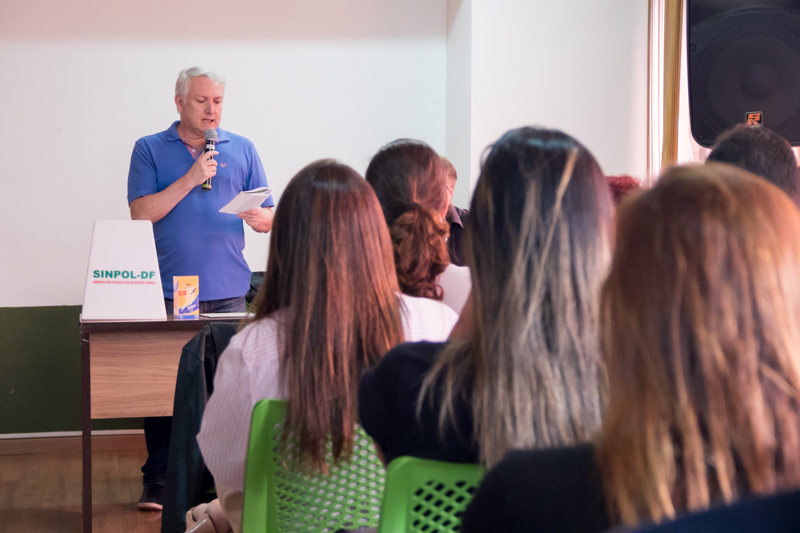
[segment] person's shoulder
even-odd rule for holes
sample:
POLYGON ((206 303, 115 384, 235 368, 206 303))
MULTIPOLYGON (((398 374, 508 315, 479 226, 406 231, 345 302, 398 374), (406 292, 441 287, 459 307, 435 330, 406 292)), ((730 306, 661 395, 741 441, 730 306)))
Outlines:
POLYGON ((158 144, 159 143, 163 143, 167 141, 171 130, 174 130, 174 123, 173 126, 162 131, 141 137, 134 143, 138 146, 158 144))
POLYGON ((466 218, 469 214, 469 210, 467 209, 463 209, 456 206, 454 206, 455 209, 457 213, 462 220, 466 218))
POLYGON ((447 342, 440 342, 420 341, 418 342, 407 342, 399 344, 390 350, 381 360, 381 364, 386 363, 391 366, 403 365, 408 362, 422 363, 425 366, 432 366, 441 351, 447 346, 447 342))
POLYGON ((403 315, 410 320, 424 320, 437 319, 447 323, 452 327, 458 319, 458 314, 445 304, 439 301, 428 298, 418 297, 402 294, 401 297, 403 315))
POLYGON ((266 359, 276 359, 279 355, 279 318, 275 316, 268 316, 248 324, 231 339, 229 346, 239 351, 247 364, 260 364, 266 359))
POLYGON ((445 348, 446 343, 421 341, 422 342, 408 342, 397 345, 384 355, 378 365, 365 376, 369 382, 380 383, 384 385, 388 382, 411 382, 415 376, 424 375, 433 365, 440 352, 445 348))
POLYGON ((541 491, 551 491, 569 489, 589 483, 595 477, 598 468, 595 457, 594 445, 585 443, 566 447, 531 450, 512 450, 488 473, 484 481, 489 485, 498 485, 523 488, 530 493, 541 491))
POLYGON ((595 448, 590 444, 579 444, 571 447, 509 452, 504 459, 488 472, 463 516, 462 531, 469 533, 500 530, 512 532, 535 531, 549 532, 574 531, 588 532, 605 531, 609 524, 602 483, 595 457, 595 448))
POLYGON ((244 326, 234 337, 239 339, 243 343, 253 343, 266 338, 277 337, 282 315, 279 311, 253 321, 244 326))
POLYGON ((415 297, 403 294, 401 298, 401 312, 405 337, 406 341, 442 341, 446 340, 458 320, 458 314, 451 308, 442 302, 427 298, 415 297))
POLYGON ((220 138, 222 138, 222 134, 224 134, 230 142, 248 150, 255 150, 255 146, 253 142, 247 137, 230 132, 230 131, 219 128, 220 138))
POLYGON ((451 262, 445 269, 441 275, 442 276, 449 276, 457 280, 469 280, 469 284, 471 287, 471 273, 469 267, 457 265, 451 262))
POLYGON ((493 483, 522 489, 532 495, 546 494, 548 499, 560 494, 574 498, 579 496, 587 500, 594 501, 596 495, 602 492, 601 476, 596 457, 596 449, 590 442, 565 447, 531 450, 522 450, 510 451, 501 462, 486 476, 493 483))
POLYGON ((562 470, 565 466, 570 469, 594 469, 596 464, 594 444, 589 443, 579 443, 571 446, 533 450, 518 450, 510 451, 496 467, 500 472, 505 471, 510 474, 518 474, 522 472, 529 474, 531 470, 541 471, 545 470, 557 472, 562 470))

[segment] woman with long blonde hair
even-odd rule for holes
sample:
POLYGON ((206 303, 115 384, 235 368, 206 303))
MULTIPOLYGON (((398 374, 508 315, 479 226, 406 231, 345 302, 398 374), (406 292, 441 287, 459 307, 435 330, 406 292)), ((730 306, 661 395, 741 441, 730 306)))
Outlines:
POLYGON ((670 168, 653 189, 624 202, 618 214, 615 256, 601 295, 601 343, 609 381, 609 400, 599 444, 543 453, 523 452, 510 455, 488 476, 464 518, 464 531, 600 531, 615 523, 634 524, 671 519, 681 514, 732 502, 745 495, 761 495, 800 487, 800 225, 800 214, 790 198, 761 178, 726 164, 670 168), (521 502, 512 508, 492 505, 513 491, 521 502), (559 477, 571 481, 547 484, 556 475, 550 466, 561 463, 559 477), (517 524, 492 523, 510 516, 517 524), (569 503, 545 508, 546 501, 560 501, 569 503))

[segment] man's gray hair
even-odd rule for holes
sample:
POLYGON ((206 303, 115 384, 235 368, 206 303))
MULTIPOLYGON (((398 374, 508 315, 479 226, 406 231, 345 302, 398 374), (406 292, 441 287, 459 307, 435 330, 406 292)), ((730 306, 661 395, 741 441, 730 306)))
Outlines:
POLYGON ((211 70, 204 67, 196 66, 190 68, 184 69, 180 72, 175 85, 175 95, 181 95, 184 99, 188 96, 189 83, 192 78, 204 76, 219 84, 224 88, 226 84, 225 77, 216 73, 211 70))

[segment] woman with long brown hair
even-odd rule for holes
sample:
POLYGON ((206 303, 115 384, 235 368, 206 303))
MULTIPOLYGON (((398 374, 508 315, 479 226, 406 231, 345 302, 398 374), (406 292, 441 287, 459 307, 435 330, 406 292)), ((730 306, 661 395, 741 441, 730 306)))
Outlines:
POLYGON ((450 202, 446 172, 438 154, 426 143, 410 139, 399 139, 382 147, 372 158, 366 172, 366 179, 373 187, 381 205, 392 239, 397 276, 401 291, 405 294, 441 300, 460 314, 471 291, 470 269, 451 264, 446 242, 449 232, 446 215, 450 202))
POLYGON ((800 488, 800 213, 789 197, 759 177, 728 165, 711 164, 669 169, 653 188, 622 204, 618 217, 614 259, 601 296, 601 343, 609 379, 609 400, 599 444, 547 452, 515 452, 490 473, 464 517, 464 531, 601 531, 616 523, 658 522, 751 495, 800 488), (503 497, 515 493, 516 505, 503 497))
POLYGON ((314 162, 299 172, 286 187, 276 211, 265 280, 259 292, 254 320, 235 336, 222 356, 216 373, 214 392, 207 405, 198 441, 206 463, 214 477, 221 503, 234 528, 238 532, 251 411, 257 401, 264 398, 288 399, 286 428, 298 437, 300 460, 316 470, 326 471, 325 445, 332 440, 335 460, 347 460, 352 450, 356 420, 357 381, 393 346, 405 340, 442 340, 447 336, 458 317, 448 306, 432 300, 401 295, 395 277, 390 238, 376 197, 369 184, 351 168, 330 160, 314 162))
POLYGON ((606 180, 592 154, 573 138, 554 130, 523 128, 506 133, 492 148, 483 164, 465 228, 466 258, 472 273, 471 324, 467 338, 444 344, 405 344, 391 351, 376 368, 363 378, 359 390, 359 412, 363 427, 374 438, 388 462, 401 455, 459 462, 480 462, 490 466, 501 460, 507 449, 561 446, 590 439, 600 426, 603 382, 597 334, 598 293, 610 259, 612 203, 606 180))

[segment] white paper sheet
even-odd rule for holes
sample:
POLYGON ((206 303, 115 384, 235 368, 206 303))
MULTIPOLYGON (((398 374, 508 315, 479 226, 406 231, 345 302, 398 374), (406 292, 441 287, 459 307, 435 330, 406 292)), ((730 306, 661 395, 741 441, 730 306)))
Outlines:
POLYGON ((271 189, 263 187, 248 191, 244 191, 240 193, 227 204, 218 211, 222 213, 235 214, 251 209, 261 207, 262 203, 271 195, 271 189))

